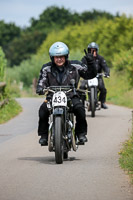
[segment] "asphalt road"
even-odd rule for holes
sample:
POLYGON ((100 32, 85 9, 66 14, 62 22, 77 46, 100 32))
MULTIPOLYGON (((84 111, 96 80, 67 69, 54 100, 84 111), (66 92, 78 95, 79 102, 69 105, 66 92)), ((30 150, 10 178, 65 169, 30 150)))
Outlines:
POLYGON ((130 184, 129 178, 122 169, 120 169, 118 161, 119 157, 118 153, 122 147, 122 143, 128 138, 131 130, 131 109, 110 105, 108 110, 101 110, 96 112, 96 118, 91 118, 89 113, 87 113, 88 129, 88 137, 89 141, 84 146, 80 146, 77 152, 70 151, 69 159, 61 165, 55 164, 54 153, 48 151, 47 147, 41 147, 38 143, 37 129, 38 121, 38 109, 43 100, 38 98, 24 98, 18 100, 23 107, 23 112, 7 123, 0 125, 0 200, 59 200, 113 200, 133 200, 133 188, 130 184))

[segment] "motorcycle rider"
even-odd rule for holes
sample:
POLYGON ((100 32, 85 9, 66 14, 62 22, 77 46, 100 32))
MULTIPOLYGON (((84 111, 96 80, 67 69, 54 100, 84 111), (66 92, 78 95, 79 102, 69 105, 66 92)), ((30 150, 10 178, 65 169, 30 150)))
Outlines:
MULTIPOLYGON (((87 61, 88 65, 87 66, 79 61, 77 60, 71 60, 73 61, 68 60, 69 50, 66 44, 62 42, 56 42, 49 48, 49 53, 51 61, 43 65, 40 74, 37 86, 36 93, 40 95, 44 94, 43 90, 47 87, 52 86, 58 86, 63 85, 65 86, 70 85, 71 78, 75 80, 75 86, 77 87, 80 77, 82 77, 86 79, 90 79, 96 76, 96 68, 93 56, 89 53, 87 57, 87 61)), ((76 117, 75 134, 77 135, 80 142, 87 142, 87 125, 85 111, 84 107, 78 96, 74 97, 72 94, 71 98, 73 106, 73 112, 76 117)), ((38 135, 41 136, 39 140, 40 144, 45 146, 47 145, 48 135, 48 131, 49 123, 48 125, 49 114, 46 103, 45 102, 40 106, 39 113, 39 118, 38 135)))
MULTIPOLYGON (((99 50, 99 45, 94 42, 92 42, 88 45, 87 50, 87 54, 83 57, 81 61, 85 64, 87 64, 86 59, 86 55, 91 53, 93 55, 96 65, 97 73, 101 73, 104 72, 105 76, 108 77, 110 76, 110 70, 106 63, 105 59, 100 55, 98 54, 99 50)), ((98 88, 100 92, 99 96, 99 100, 101 103, 101 108, 106 109, 108 108, 106 104, 105 105, 106 100, 107 90, 105 87, 105 85, 102 77, 100 77, 102 76, 98 77, 98 88)), ((86 87, 87 81, 83 80, 82 79, 80 87, 81 89, 85 89, 86 87)), ((83 103, 85 99, 85 98, 84 96, 83 99, 83 103)))

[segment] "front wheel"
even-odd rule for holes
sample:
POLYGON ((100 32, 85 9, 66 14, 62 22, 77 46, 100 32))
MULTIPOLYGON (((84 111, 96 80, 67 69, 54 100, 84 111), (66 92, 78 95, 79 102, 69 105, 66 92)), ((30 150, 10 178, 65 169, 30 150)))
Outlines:
POLYGON ((63 162, 63 136, 62 138, 63 131, 62 124, 62 120, 61 116, 56 116, 55 119, 55 128, 54 132, 55 136, 54 135, 55 141, 55 160, 57 164, 62 164, 63 162))
POLYGON ((96 110, 95 105, 95 90, 92 86, 92 88, 90 88, 90 101, 91 113, 91 117, 95 117, 95 108, 96 110))

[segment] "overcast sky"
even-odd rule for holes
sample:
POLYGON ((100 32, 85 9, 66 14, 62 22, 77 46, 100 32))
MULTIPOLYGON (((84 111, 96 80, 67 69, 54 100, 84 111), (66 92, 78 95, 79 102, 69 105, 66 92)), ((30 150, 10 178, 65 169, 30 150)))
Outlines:
POLYGON ((47 7, 54 5, 60 7, 64 6, 63 7, 72 11, 80 13, 84 11, 92 11, 92 9, 96 9, 97 10, 110 12, 110 13, 115 15, 118 11, 119 13, 120 14, 125 13, 127 16, 132 15, 133 17, 133 0, 83 0, 0 0, 0 20, 4 20, 6 23, 13 22, 17 25, 22 27, 27 26, 31 23, 28 23, 33 16, 37 20, 39 16, 47 7))

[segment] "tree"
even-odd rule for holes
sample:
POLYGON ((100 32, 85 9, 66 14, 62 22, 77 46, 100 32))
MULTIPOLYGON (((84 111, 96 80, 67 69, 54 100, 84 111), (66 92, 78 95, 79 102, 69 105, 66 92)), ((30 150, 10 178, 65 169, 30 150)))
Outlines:
POLYGON ((95 20, 99 18, 100 17, 109 19, 113 19, 115 17, 113 15, 109 13, 104 11, 100 11, 93 9, 93 11, 89 12, 91 11, 86 11, 82 13, 81 14, 81 19, 83 22, 87 22, 89 20, 95 20))
POLYGON ((42 42, 46 37, 46 34, 44 34, 40 31, 37 31, 37 30, 33 32, 23 32, 21 33, 21 37, 17 38, 19 37, 14 38, 9 44, 5 52, 6 52, 6 56, 9 61, 10 66, 17 65, 19 65, 22 61, 27 59, 31 57, 32 54, 35 54, 38 48, 42 42))
MULTIPOLYGON (((73 14, 68 10, 63 7, 61 8, 55 6, 51 6, 44 10, 42 14, 40 15, 38 20, 35 20, 33 17, 31 20, 31 27, 28 29, 33 30, 43 30, 48 33, 49 31, 54 29, 55 30, 61 29, 65 27, 66 25, 71 23, 75 23, 75 21, 73 21, 73 14)), ((79 20, 76 18, 74 18, 74 20, 79 20)), ((79 19, 79 16, 78 17, 79 19)))
MULTIPOLYGON (((115 18, 110 14, 105 12, 93 10, 92 12, 87 11, 81 14, 74 12, 69 11, 71 10, 66 9, 63 7, 60 8, 55 6, 52 6, 47 8, 40 14, 39 19, 37 19, 31 18, 31 25, 28 27, 24 29, 18 28, 20 27, 15 26, 15 24, 7 24, 3 22, 5 21, 0 21, 0 45, 2 46, 9 64, 11 67, 15 65, 20 65, 21 61, 27 59, 31 57, 31 55, 35 54, 40 46, 46 39, 50 33, 54 31, 59 33, 59 31, 64 29, 69 25, 78 25, 78 26, 84 22, 90 21, 94 21, 94 19, 99 19, 97 18, 105 16, 104 17, 109 19, 111 18, 115 18)), ((74 34, 70 33, 75 30, 71 29, 69 35, 71 35, 75 42, 74 34)), ((81 29, 81 33, 76 34, 76 38, 77 37, 82 35, 82 31, 81 29)), ((83 45, 85 43, 85 39, 84 41, 83 45)))
POLYGON ((20 36, 21 29, 18 27, 13 23, 8 23, 10 24, 4 23, 4 21, 0 21, 0 46, 2 46, 5 51, 5 48, 9 45, 7 44, 15 38, 20 36))

